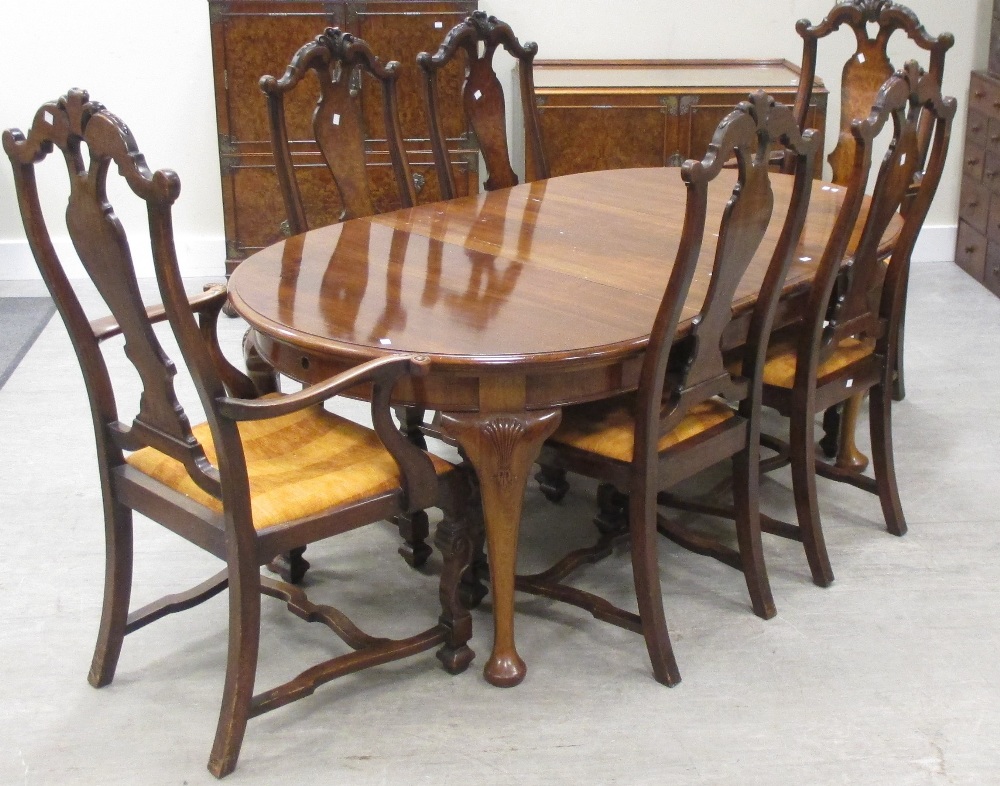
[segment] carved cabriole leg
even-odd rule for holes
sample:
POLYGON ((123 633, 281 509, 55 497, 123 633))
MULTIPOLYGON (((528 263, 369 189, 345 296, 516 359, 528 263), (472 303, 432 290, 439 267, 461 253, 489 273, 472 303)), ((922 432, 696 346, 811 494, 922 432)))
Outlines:
POLYGON ((131 510, 111 500, 105 496, 106 561, 104 599, 99 631, 88 679, 91 685, 98 688, 108 685, 113 680, 125 633, 130 601, 133 557, 133 531, 131 510))
POLYGON ((863 402, 864 394, 858 394, 848 399, 843 406, 843 413, 841 418, 839 447, 837 453, 836 466, 840 468, 863 472, 868 464, 868 458, 858 450, 856 443, 856 431, 858 419, 863 402))
MULTIPOLYGON (((501 414, 493 411, 483 401, 485 413, 442 414, 442 425, 448 434, 458 441, 478 475, 484 508, 493 601, 495 635, 493 651, 484 669, 485 678, 493 685, 504 687, 517 685, 525 677, 526 667, 516 651, 513 630, 513 599, 518 531, 525 487, 531 467, 539 453, 543 442, 557 428, 561 415, 560 409, 501 414)), ((502 384, 495 391, 481 390, 481 397, 489 399, 491 392, 502 402, 516 403, 518 390, 504 390, 502 384), (505 398, 504 393, 514 393, 513 398, 505 398)), ((523 407, 523 387, 520 398, 523 407)))
POLYGON ((445 643, 437 653, 438 658, 449 673, 456 674, 465 670, 474 658, 474 652, 467 646, 472 634, 472 619, 469 610, 461 600, 462 579, 470 567, 473 550, 466 513, 468 486, 459 469, 456 473, 456 481, 448 488, 443 490, 439 504, 443 512, 443 518, 436 528, 434 540, 444 560, 440 582, 440 597, 442 608, 441 623, 449 632, 445 643))
POLYGON ((234 554, 229 561, 229 636, 226 678, 216 734, 208 765, 209 771, 217 778, 224 777, 235 769, 250 713, 258 656, 260 628, 260 574, 258 570, 239 571, 238 558, 234 554))

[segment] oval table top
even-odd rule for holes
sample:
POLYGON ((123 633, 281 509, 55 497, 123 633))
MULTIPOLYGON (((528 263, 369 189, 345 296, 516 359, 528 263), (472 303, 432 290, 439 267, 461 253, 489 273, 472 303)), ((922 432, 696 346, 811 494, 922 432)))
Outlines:
MULTIPOLYGON (((261 333, 313 353, 361 361, 393 350, 430 355, 436 371, 468 365, 537 368, 558 360, 562 369, 573 362, 620 359, 643 350, 679 244, 686 192, 678 168, 650 168, 581 173, 323 227, 282 241, 243 260, 229 280, 233 308, 261 333)), ((816 181, 806 227, 786 282, 786 291, 806 287, 832 227, 845 189, 816 181)), ((776 241, 791 190, 792 177, 774 175, 775 219, 735 298, 735 309, 751 307, 776 241)), ((712 222, 730 195, 735 173, 723 172, 711 194, 708 221, 701 259, 682 322, 694 316, 705 294, 716 240, 712 222)))

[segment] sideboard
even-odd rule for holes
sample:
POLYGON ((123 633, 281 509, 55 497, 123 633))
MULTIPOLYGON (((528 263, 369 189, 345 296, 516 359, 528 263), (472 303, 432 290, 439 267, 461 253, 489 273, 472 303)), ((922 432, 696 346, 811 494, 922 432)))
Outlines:
MULTIPOLYGON (((784 103, 793 104, 799 79, 799 66, 777 60, 535 60, 534 82, 543 140, 551 175, 629 167, 679 166, 686 158, 702 157, 718 123, 737 103, 759 88, 784 103)), ((828 95, 822 82, 817 79, 806 126, 824 130, 828 95)))

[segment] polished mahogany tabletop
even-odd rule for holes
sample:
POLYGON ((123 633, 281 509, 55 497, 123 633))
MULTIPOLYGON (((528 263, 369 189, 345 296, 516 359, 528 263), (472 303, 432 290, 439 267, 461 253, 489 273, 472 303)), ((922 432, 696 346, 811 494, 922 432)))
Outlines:
MULTIPOLYGON (((494 651, 485 669, 487 679, 498 685, 518 684, 527 669, 515 650, 513 634, 513 586, 521 502, 530 467, 543 441, 557 427, 561 406, 636 388, 643 350, 680 241, 686 194, 678 168, 654 168, 581 173, 323 227, 286 239, 247 258, 233 273, 228 287, 233 308, 251 325, 254 348, 281 373, 306 382, 322 380, 347 366, 392 351, 431 356, 431 375, 397 385, 397 399, 443 412, 442 426, 462 447, 479 474, 490 554, 495 630, 494 651)), ((806 289, 834 223, 845 189, 817 181, 814 185, 807 224, 786 283, 786 307, 777 319, 787 321, 794 313, 795 294, 806 289)), ((713 184, 701 260, 680 329, 697 313, 709 282, 717 223, 736 177, 725 171, 713 184)), ((776 219, 735 295, 734 314, 750 313, 780 230, 776 219)), ((773 175, 774 216, 783 217, 792 186, 791 176, 773 175)), ((725 340, 739 346, 745 326, 736 318, 725 340)), ((886 237, 900 229, 895 221, 886 237)))

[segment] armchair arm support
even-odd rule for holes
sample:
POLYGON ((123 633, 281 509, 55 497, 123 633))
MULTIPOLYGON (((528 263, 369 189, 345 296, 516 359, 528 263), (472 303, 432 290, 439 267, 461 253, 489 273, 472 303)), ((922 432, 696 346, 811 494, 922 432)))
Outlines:
MULTIPOLYGON (((226 300, 226 291, 225 286, 220 284, 210 287, 203 292, 190 297, 188 302, 193 313, 203 313, 221 309, 226 300)), ((121 327, 112 315, 92 320, 90 324, 96 340, 101 342, 121 334, 121 327)), ((154 324, 164 321, 166 317, 166 312, 162 304, 150 305, 146 310, 146 315, 150 322, 154 324)))
POLYGON ((392 355, 375 359, 364 363, 323 382, 312 385, 294 393, 287 394, 275 399, 248 399, 225 397, 218 399, 220 414, 237 421, 264 419, 288 414, 324 401, 344 391, 365 383, 387 384, 391 387, 399 378, 406 375, 423 376, 429 371, 430 360, 426 356, 392 355))

